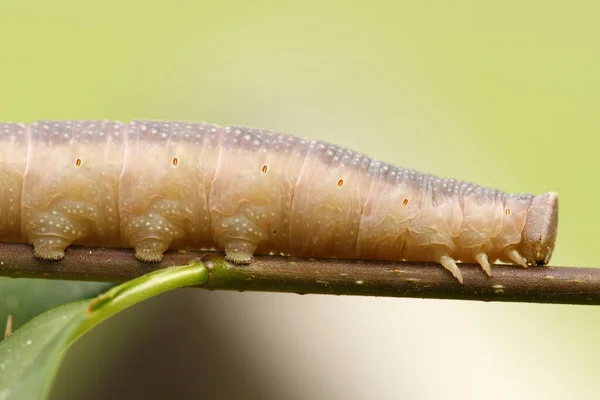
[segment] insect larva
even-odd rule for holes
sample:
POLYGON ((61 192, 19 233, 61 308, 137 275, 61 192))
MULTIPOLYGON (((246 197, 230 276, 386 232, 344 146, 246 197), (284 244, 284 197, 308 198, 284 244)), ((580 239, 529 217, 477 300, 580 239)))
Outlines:
POLYGON ((134 121, 128 125, 109 121, 41 121, 32 125, 0 123, 0 241, 32 243, 36 257, 57 260, 63 258, 66 247, 74 243, 96 246, 126 246, 134 248, 137 259, 156 263, 167 249, 224 249, 227 259, 239 263, 250 262, 254 253, 307 256, 439 262, 462 282, 456 261, 477 262, 491 276, 490 263, 497 260, 523 265, 548 264, 554 247, 558 220, 558 201, 556 193, 515 195, 457 180, 441 178, 384 163, 346 148, 274 132, 231 126, 224 128, 206 123, 134 121))

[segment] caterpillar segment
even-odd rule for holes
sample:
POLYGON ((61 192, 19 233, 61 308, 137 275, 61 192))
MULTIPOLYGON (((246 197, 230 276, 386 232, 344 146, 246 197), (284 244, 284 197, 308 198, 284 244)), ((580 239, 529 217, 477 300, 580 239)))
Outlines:
POLYGON ((144 262, 159 262, 168 248, 200 248, 211 247, 212 240, 208 201, 209 186, 217 166, 217 156, 211 155, 219 150, 222 130, 218 126, 204 123, 133 121, 128 127, 128 134, 119 186, 119 207, 121 214, 121 228, 123 245, 135 248, 135 257, 144 262))
POLYGON ((478 263, 488 276, 492 276, 492 263, 501 262, 527 266, 548 264, 555 246, 558 221, 558 198, 556 193, 512 194, 458 180, 443 178, 388 164, 346 148, 271 131, 232 126, 222 128, 214 124, 173 121, 135 121, 128 124, 111 121, 42 121, 31 124, 0 123, 0 242, 27 242, 33 244, 35 257, 48 260, 60 260, 71 243, 98 246, 123 246, 133 248, 139 260, 158 263, 168 249, 203 249, 224 250, 228 260, 241 264, 251 262, 254 254, 276 254, 302 256, 438 262, 460 282, 464 282, 457 261, 478 263))
POLYGON ((73 243, 92 245, 115 246, 120 245, 118 190, 127 133, 126 125, 118 122, 102 121, 66 121, 62 122, 42 121, 33 124, 29 131, 29 143, 23 180, 21 222, 22 235, 28 242, 33 244, 36 257, 49 260, 59 260, 63 258, 67 247, 73 243))

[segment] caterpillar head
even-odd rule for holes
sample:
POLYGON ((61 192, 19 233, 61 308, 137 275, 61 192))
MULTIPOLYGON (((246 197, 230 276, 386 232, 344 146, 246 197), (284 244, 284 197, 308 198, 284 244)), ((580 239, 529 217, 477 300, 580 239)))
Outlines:
POLYGON ((555 244, 557 232, 558 216, 558 195, 553 192, 548 192, 543 194, 535 196, 529 207, 520 245, 518 250, 527 260, 528 264, 535 265, 545 265, 549 263, 555 244))

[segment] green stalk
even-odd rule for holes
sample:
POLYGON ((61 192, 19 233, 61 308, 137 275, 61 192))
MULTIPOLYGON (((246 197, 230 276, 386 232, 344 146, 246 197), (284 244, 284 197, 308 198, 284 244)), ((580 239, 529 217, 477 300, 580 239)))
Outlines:
POLYGON ((133 305, 149 298, 170 290, 181 287, 199 285, 205 283, 209 276, 208 270, 204 263, 197 261, 190 261, 189 265, 172 267, 155 271, 112 288, 99 296, 91 302, 88 308, 88 318, 74 332, 70 342, 72 342, 94 326, 113 315, 133 305))

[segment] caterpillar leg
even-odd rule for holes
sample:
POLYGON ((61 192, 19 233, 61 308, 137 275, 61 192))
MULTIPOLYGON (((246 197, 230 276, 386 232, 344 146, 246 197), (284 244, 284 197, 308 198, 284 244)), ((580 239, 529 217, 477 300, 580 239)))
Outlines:
POLYGON ((463 284, 463 278, 455 260, 451 257, 445 254, 441 256, 439 261, 442 266, 451 272, 454 277, 462 284, 463 284))
POLYGON ((525 268, 529 267, 528 266, 526 258, 521 255, 516 249, 512 248, 511 248, 506 251, 506 253, 507 257, 517 264, 525 268))
POLYGON ((234 263, 235 264, 250 264, 253 259, 253 255, 257 247, 254 243, 243 240, 231 240, 227 245, 225 249, 225 259, 234 263))
POLYGON ((156 238, 147 238, 142 240, 135 245, 135 257, 139 260, 145 262, 159 262, 162 260, 164 252, 168 249, 170 243, 160 239, 156 238))
POLYGON ((482 251, 480 251, 475 254, 475 259, 486 273, 489 277, 492 277, 491 266, 489 262, 488 257, 486 253, 482 251))
POLYGON ((451 238, 447 235, 433 235, 429 234, 423 235, 417 235, 409 236, 408 247, 413 249, 412 253, 407 251, 403 256, 404 259, 411 260, 429 260, 438 262, 446 269, 451 272, 454 277, 462 284, 463 278, 455 260, 448 254, 455 254, 455 249, 451 238))
POLYGON ((88 225, 71 215, 84 215, 88 208, 83 206, 78 202, 61 201, 55 206, 51 208, 49 212, 40 212, 31 217, 26 226, 27 227, 29 242, 33 244, 35 257, 46 260, 59 260, 64 258, 66 248, 70 245, 77 239, 87 236, 89 232, 88 225), (72 203, 76 205, 73 207, 68 207, 72 203))
POLYGON ((131 219, 127 226, 128 232, 131 236, 131 243, 135 249, 135 257, 140 260, 146 262, 161 262, 163 254, 169 247, 174 239, 180 238, 184 236, 184 230, 173 222, 179 222, 171 215, 176 212, 169 208, 165 213, 171 219, 161 215, 161 210, 157 210, 154 206, 145 214, 131 219))
POLYGON ((34 252, 34 256, 41 259, 50 261, 54 261, 63 259, 65 254, 65 250, 71 242, 63 238, 51 236, 43 236, 33 240, 34 252))

